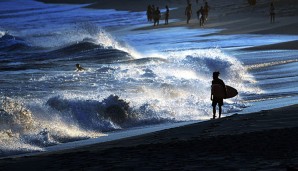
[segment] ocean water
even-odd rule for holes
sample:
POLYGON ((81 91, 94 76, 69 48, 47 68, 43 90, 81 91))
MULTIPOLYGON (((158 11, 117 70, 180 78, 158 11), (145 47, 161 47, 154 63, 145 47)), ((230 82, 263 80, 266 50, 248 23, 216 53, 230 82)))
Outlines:
POLYGON ((131 31, 135 28, 150 25, 146 20, 145 12, 132 12, 109 10, 96 10, 84 8, 84 5, 64 5, 48 4, 32 1, 5 0, 0 2, 0 156, 8 156, 16 154, 44 151, 67 142, 105 137, 115 131, 122 132, 165 125, 206 120, 212 117, 210 94, 210 87, 213 71, 220 71, 220 76, 226 84, 235 87, 239 93, 237 97, 226 100, 223 110, 224 116, 236 113, 245 113, 289 105, 298 103, 298 51, 290 50, 250 51, 242 49, 248 47, 297 40, 298 36, 288 35, 216 35, 220 30, 214 29, 189 29, 184 27, 131 31), (78 63, 87 70, 77 73, 75 66, 78 63))

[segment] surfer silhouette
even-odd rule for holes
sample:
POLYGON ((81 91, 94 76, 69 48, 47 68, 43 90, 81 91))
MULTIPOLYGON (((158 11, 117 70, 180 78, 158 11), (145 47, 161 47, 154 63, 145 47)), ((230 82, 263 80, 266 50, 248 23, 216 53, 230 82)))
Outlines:
POLYGON ((76 68, 78 68, 76 70, 77 72, 87 70, 79 65, 81 64, 76 64, 76 68))
POLYGON ((218 103, 219 111, 219 118, 221 117, 223 101, 223 98, 227 96, 226 87, 224 82, 222 81, 224 80, 219 79, 219 76, 220 72, 213 72, 213 76, 211 92, 211 96, 213 111, 213 119, 217 118, 216 117, 216 106, 218 103), (218 96, 218 95, 215 89, 216 86, 215 85, 219 86, 223 92, 224 93, 223 97, 218 96))

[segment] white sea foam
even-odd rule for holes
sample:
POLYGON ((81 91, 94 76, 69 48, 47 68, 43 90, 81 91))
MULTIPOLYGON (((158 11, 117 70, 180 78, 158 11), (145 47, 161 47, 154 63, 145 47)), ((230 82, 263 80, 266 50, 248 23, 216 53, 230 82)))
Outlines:
POLYGON ((245 67, 249 70, 257 69, 262 68, 273 66, 277 65, 281 65, 295 62, 298 62, 298 59, 292 59, 288 60, 284 60, 271 62, 263 63, 255 64, 247 66, 245 67))
POLYGON ((106 48, 111 48, 126 52, 130 55, 135 58, 140 58, 141 56, 140 54, 131 47, 128 45, 120 44, 119 41, 115 40, 113 36, 112 36, 104 30, 102 29, 100 29, 99 34, 98 32, 95 38, 96 43, 101 45, 106 48))
POLYGON ((6 33, 4 31, 0 31, 0 38, 2 38, 6 33))

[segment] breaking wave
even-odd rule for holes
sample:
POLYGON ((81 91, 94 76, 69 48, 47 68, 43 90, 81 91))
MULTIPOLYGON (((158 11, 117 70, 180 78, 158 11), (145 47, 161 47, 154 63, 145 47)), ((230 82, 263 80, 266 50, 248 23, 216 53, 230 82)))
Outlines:
POLYGON ((19 39, 13 36, 1 33, 1 42, 7 43, 17 40, 31 47, 21 51, 17 50, 1 49, 1 52, 6 53, 1 65, 2 70, 11 71, 15 79, 11 81, 8 75, 7 80, 3 85, 6 89, 2 96, 0 116, 2 122, 0 128, 0 146, 2 150, 0 156, 36 151, 42 151, 45 147, 67 142, 102 136, 106 133, 116 130, 162 123, 209 119, 211 114, 210 101, 210 88, 212 72, 219 71, 227 84, 236 88, 240 93, 238 100, 232 99, 227 99, 223 109, 225 113, 241 111, 246 105, 238 102, 243 94, 257 93, 261 91, 253 85, 254 81, 253 77, 247 73, 246 68, 234 57, 226 54, 219 49, 197 49, 162 52, 157 55, 161 58, 148 57, 141 55, 124 43, 121 43, 103 30, 92 26, 77 30, 77 34, 67 33, 53 46, 50 40, 41 42, 31 38, 27 39, 19 39), (22 81, 23 85, 20 91, 15 91, 12 86, 15 80, 22 81), (75 72, 75 63, 79 63, 88 69, 81 72, 75 72))

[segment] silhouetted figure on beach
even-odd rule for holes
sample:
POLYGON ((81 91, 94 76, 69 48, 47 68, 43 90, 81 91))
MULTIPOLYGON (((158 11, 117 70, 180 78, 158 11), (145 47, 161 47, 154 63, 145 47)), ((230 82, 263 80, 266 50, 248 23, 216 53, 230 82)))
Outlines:
POLYGON ((154 4, 153 6, 152 4, 151 9, 151 13, 152 17, 151 15, 153 22, 154 20, 154 14, 156 9, 154 4))
POLYGON ((154 26, 158 26, 159 25, 159 21, 161 16, 161 13, 158 6, 154 12, 154 16, 153 14, 154 18, 154 26))
MULTIPOLYGON (((216 106, 218 103, 219 111, 219 118, 221 117, 223 101, 223 98, 221 97, 217 97, 214 93, 212 87, 211 90, 211 96, 213 111, 213 119, 217 118, 216 117, 216 106)), ((225 92, 224 91, 225 95, 224 95, 226 98, 227 92, 226 93, 225 83, 222 81, 224 80, 219 79, 219 74, 221 73, 217 72, 213 72, 213 75, 212 86, 216 84, 218 84, 222 86, 225 92)))
POLYGON ((152 9, 151 5, 148 5, 146 15, 147 13, 147 21, 150 21, 151 23, 152 19, 152 9))
POLYGON ((207 20, 210 8, 207 1, 206 3, 205 1, 204 10, 205 16, 204 14, 205 17, 204 18, 206 23, 207 20))
POLYGON ((185 14, 187 17, 187 23, 188 25, 191 18, 192 13, 192 9, 191 4, 188 4, 188 5, 185 10, 185 14))
POLYGON ((270 22, 273 23, 275 22, 275 10, 273 2, 270 4, 270 22))
POLYGON ((79 65, 81 64, 76 64, 76 68, 78 68, 76 70, 77 72, 87 70, 79 65))
POLYGON ((165 25, 169 24, 168 23, 169 17, 169 8, 166 4, 165 20, 165 25))
POLYGON ((200 26, 201 27, 203 27, 205 22, 205 13, 202 5, 201 7, 197 12, 197 16, 199 20, 200 26))

